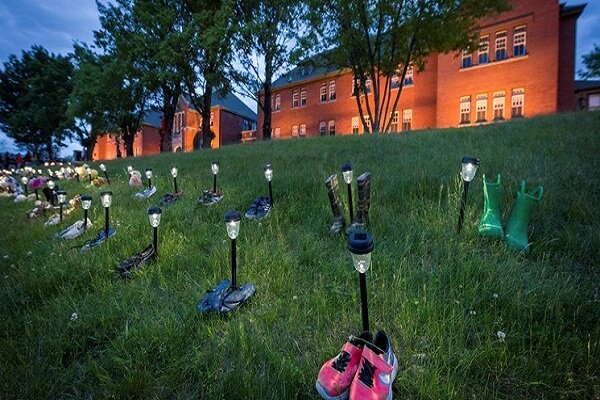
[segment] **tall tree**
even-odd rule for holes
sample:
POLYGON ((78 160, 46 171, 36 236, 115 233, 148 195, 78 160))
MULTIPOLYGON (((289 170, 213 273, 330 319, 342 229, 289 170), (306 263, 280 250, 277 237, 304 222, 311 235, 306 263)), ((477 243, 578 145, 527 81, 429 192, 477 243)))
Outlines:
POLYGON ((303 56, 316 38, 313 30, 305 29, 308 25, 306 19, 308 15, 306 3, 293 0, 267 1, 257 0, 239 0, 238 5, 238 12, 242 23, 236 37, 235 44, 237 51, 237 58, 242 67, 236 74, 236 80, 240 85, 243 93, 257 101, 258 107, 262 110, 264 117, 262 129, 264 139, 270 139, 271 135, 272 93, 272 84, 275 77, 303 56))
POLYGON ((30 150, 39 153, 43 149, 49 158, 54 158, 56 148, 64 146, 63 141, 71 135, 71 127, 66 117, 69 93, 71 92, 73 67, 68 57, 51 54, 44 48, 40 46, 34 46, 28 51, 23 51, 21 60, 12 54, 0 72, 0 129, 4 130, 18 144, 24 146, 30 150))
POLYGON ((199 110, 202 118, 202 146, 209 149, 214 136, 210 126, 211 108, 213 91, 218 89, 221 93, 230 90, 230 77, 233 49, 231 42, 239 24, 235 14, 235 0, 184 0, 183 14, 184 18, 184 36, 183 41, 186 45, 185 54, 189 57, 184 79, 186 90, 194 107, 199 110))
POLYGON ((365 132, 389 131, 393 114, 398 105, 407 71, 412 66, 421 71, 425 66, 427 56, 434 53, 455 51, 473 46, 477 32, 477 22, 479 18, 492 16, 496 12, 508 9, 508 0, 327 0, 317 3, 315 9, 322 17, 318 26, 332 51, 328 53, 331 61, 338 66, 351 69, 353 76, 358 110, 365 132), (393 81, 399 88, 394 98, 391 89, 393 81))
POLYGON ((594 49, 589 53, 583 56, 583 63, 586 67, 586 71, 580 71, 579 73, 581 77, 585 79, 596 78, 600 78, 600 47, 595 44, 594 49))

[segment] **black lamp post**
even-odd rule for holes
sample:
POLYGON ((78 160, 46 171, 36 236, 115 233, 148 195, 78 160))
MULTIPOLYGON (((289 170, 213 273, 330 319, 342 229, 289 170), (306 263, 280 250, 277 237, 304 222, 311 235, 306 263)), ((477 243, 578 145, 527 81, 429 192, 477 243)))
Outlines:
POLYGON ((87 172, 90 184, 92 183, 92 176, 90 167, 87 167, 86 169, 86 173, 87 172))
POLYGON ((269 196, 271 208, 273 206, 274 202, 272 191, 273 168, 272 164, 269 163, 264 166, 264 175, 267 181, 268 181, 269 191, 269 196))
POLYGON ((107 173, 106 167, 104 163, 101 163, 99 166, 100 169, 104 174, 106 178, 109 185, 110 185, 110 180, 107 173))
POLYGON ((102 204, 105 209, 105 236, 107 240, 109 237, 109 209, 111 205, 112 201, 112 193, 111 191, 107 191, 105 192, 101 192, 100 197, 101 195, 101 200, 102 204))
POLYGON ((64 190, 60 190, 56 192, 57 198, 57 200, 59 204, 59 209, 60 221, 62 224, 63 216, 63 206, 66 201, 66 193, 64 190))
POLYGON ((145 174, 148 180, 148 188, 151 188, 151 180, 153 176, 153 174, 152 169, 149 168, 145 170, 145 174))
POLYGON ((352 255, 352 258, 355 269, 359 272, 359 278, 361 298, 361 309, 363 329, 365 331, 369 331, 368 307, 367 298, 366 276, 365 273, 369 269, 371 262, 371 252, 373 251, 374 245, 372 236, 367 231, 359 230, 355 230, 350 232, 348 239, 348 248, 352 255))
POLYGON ((178 193, 177 180, 178 170, 176 166, 173 166, 171 169, 171 174, 173 178, 174 188, 174 192, 175 194, 178 193))
POLYGON ((211 169, 213 174, 213 192, 215 192, 216 194, 217 188, 217 175, 219 171, 220 165, 220 163, 219 162, 215 160, 216 161, 212 161, 211 165, 211 169))
POLYGON ((85 230, 87 229, 88 211, 90 209, 92 201, 92 197, 89 195, 82 195, 81 198, 81 205, 84 211, 84 222, 83 229, 85 230))
POLYGON ((241 214, 237 211, 230 211, 225 214, 224 220, 226 225, 227 233, 231 240, 231 274, 232 278, 231 280, 233 289, 237 287, 236 278, 236 239, 239 233, 239 230, 241 218, 241 214))
POLYGON ((464 219, 464 210, 466 205, 467 197, 468 190, 470 182, 474 179, 477 169, 480 164, 480 159, 475 157, 463 157, 461 164, 461 176, 463 183, 463 192, 461 200, 458 222, 457 227, 457 232, 460 233, 461 231, 464 219))
POLYGON ((347 185, 349 210, 350 217, 349 221, 352 222, 353 216, 353 211, 352 190, 351 185, 353 178, 353 171, 351 163, 344 163, 341 168, 343 178, 347 185))
POLYGON ((25 193, 25 196, 28 196, 28 182, 29 180, 27 176, 23 176, 21 179, 21 183, 23 184, 25 193))
POLYGON ((153 227, 153 245, 155 253, 155 256, 158 256, 158 227, 160 223, 162 210, 158 207, 153 207, 148 209, 148 216, 150 225, 153 227))
POLYGON ((48 190, 49 188, 51 192, 50 200, 52 205, 54 206, 55 204, 55 200, 54 196, 55 194, 55 190, 54 190, 56 186, 54 181, 52 180, 48 180, 47 183, 48 190))

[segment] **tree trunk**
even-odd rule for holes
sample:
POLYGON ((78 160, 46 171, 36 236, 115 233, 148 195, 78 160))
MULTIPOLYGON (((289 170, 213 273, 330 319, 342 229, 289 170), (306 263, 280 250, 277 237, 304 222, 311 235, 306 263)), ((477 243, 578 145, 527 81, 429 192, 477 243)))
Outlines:
POLYGON ((120 142, 121 139, 120 139, 122 135, 119 135, 115 136, 116 154, 117 159, 123 158, 122 157, 120 142))
POLYGON ((201 114, 202 118, 202 135, 203 141, 202 148, 211 148, 211 142, 215 135, 212 131, 210 125, 211 110, 212 94, 212 87, 210 84, 206 84, 205 91, 202 97, 203 97, 201 114))
POLYGON ((270 140, 271 138, 272 126, 271 128, 272 114, 272 88, 273 66, 273 56, 270 51, 265 54, 265 79, 263 87, 264 90, 263 109, 264 118, 262 130, 263 130, 263 140, 270 140))
POLYGON ((180 94, 179 88, 173 90, 166 85, 162 88, 163 98, 161 127, 159 133, 161 138, 160 147, 160 152, 168 151, 169 153, 172 149, 172 127, 178 99, 180 94))
POLYGON ((46 150, 48 154, 48 159, 50 160, 54 160, 54 154, 53 147, 51 142, 47 143, 46 144, 46 150))

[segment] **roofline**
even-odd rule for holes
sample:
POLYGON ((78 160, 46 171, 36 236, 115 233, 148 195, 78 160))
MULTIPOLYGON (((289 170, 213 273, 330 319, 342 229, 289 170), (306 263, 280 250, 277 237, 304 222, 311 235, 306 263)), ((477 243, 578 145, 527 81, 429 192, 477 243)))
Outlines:
POLYGON ((587 5, 587 3, 580 4, 571 6, 567 6, 566 3, 561 3, 560 6, 560 18, 570 17, 573 16, 577 18, 582 14, 584 10, 587 5))
MULTIPOLYGON (((344 74, 351 70, 349 68, 343 68, 335 70, 325 73, 325 74, 312 77, 283 84, 272 88, 272 92, 276 90, 289 88, 300 84, 304 84, 324 79, 328 78, 332 76, 339 76, 344 74)), ((264 91, 262 90, 258 93, 263 93, 264 91)), ((288 72, 292 71, 293 69, 289 71, 288 72)))
MULTIPOLYGON (((224 111, 226 111, 230 113, 241 117, 245 119, 250 119, 249 117, 241 114, 237 112, 231 110, 222 106, 218 104, 212 107, 211 106, 211 111, 214 108, 220 109, 224 111)), ((251 119, 251 120, 256 122, 258 118, 258 116, 254 118, 256 119, 251 119)))

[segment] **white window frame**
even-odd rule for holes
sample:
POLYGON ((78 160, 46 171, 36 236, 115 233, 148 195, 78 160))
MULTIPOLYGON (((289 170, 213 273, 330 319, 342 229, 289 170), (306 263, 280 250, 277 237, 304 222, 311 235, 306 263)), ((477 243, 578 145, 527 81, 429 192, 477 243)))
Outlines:
POLYGON ((395 111, 390 114, 391 123, 390 121, 390 131, 393 132, 399 132, 399 129, 400 115, 399 111, 395 111))
POLYGON ((352 131, 353 134, 357 134, 359 133, 360 119, 359 117, 352 117, 351 123, 352 131))
POLYGON ((527 53, 526 39, 527 35, 527 25, 523 25, 515 27, 513 35, 513 57, 521 57, 526 55, 527 53), (522 50, 517 53, 517 48, 522 48, 522 50))
POLYGON ((402 115, 402 130, 404 131, 408 131, 412 130, 413 114, 412 109, 404 109, 402 115))
POLYGON ((298 89, 294 89, 292 93, 292 107, 293 109, 298 108, 300 103, 299 100, 299 91, 298 89))
POLYGON ((281 128, 277 127, 275 129, 274 127, 274 132, 273 136, 276 138, 279 138, 280 136, 280 129, 281 128))
POLYGON ((403 86, 410 86, 414 85, 414 68, 412 64, 411 63, 407 69, 404 79, 404 83, 403 86))
POLYGON ((496 121, 500 120, 504 120, 505 112, 505 91, 494 92, 493 99, 493 108, 494 116, 493 120, 496 121))
POLYGON ((331 80, 329 83, 329 101, 333 101, 336 100, 336 82, 335 80, 331 80))
POLYGON ((306 124, 301 124, 299 127, 299 136, 301 137, 305 137, 306 135, 306 124))
POLYGON ((588 95, 588 110, 593 110, 591 111, 600 110, 600 94, 593 93, 595 94, 592 94, 588 95))
POLYGON ((298 137, 298 125, 293 125, 291 129, 291 136, 294 138, 298 137))
POLYGON ((363 127, 363 133, 367 133, 367 127, 370 132, 371 128, 371 121, 369 115, 363 115, 363 117, 365 124, 363 127))
POLYGON ((325 136, 327 133, 327 122, 325 121, 320 121, 319 124, 319 133, 321 136, 325 136))
POLYGON ((496 33, 495 44, 495 61, 502 61, 507 59, 508 58, 507 49, 507 39, 508 35, 506 30, 502 31, 500 31, 496 33), (504 57, 499 59, 498 54, 499 56, 499 51, 503 51, 504 53, 504 57))
POLYGON ((328 124, 328 132, 330 136, 336 135, 335 134, 335 120, 330 120, 328 124))
POLYGON ((489 43, 490 37, 488 33, 487 35, 483 35, 479 38, 478 55, 478 65, 481 65, 489 63, 489 43), (483 55, 484 56, 485 56, 483 62, 482 59, 483 55))
POLYGON ((488 102, 487 93, 482 93, 484 94, 478 94, 476 97, 476 121, 474 122, 478 123, 487 122, 487 104, 488 102))
POLYGON ((306 88, 302 88, 300 91, 300 107, 306 107, 307 103, 307 92, 306 88))
POLYGON ((466 69, 464 68, 469 68, 473 66, 473 54, 470 50, 466 49, 462 51, 461 66, 461 68, 466 69), (465 65, 465 61, 466 63, 468 65, 465 65))
POLYGON ((322 82, 320 88, 320 102, 323 103, 327 101, 327 84, 326 82, 322 82))
POLYGON ((471 122, 471 96, 461 96, 459 102, 460 100, 459 113, 459 118, 460 124, 470 124, 471 122), (467 116, 464 119, 463 116, 467 116))
POLYGON ((281 107, 281 96, 282 95, 279 94, 275 95, 274 110, 275 111, 280 111, 281 107))
POLYGON ((519 118, 524 116, 524 108, 525 102, 524 100, 525 92, 524 88, 516 88, 512 89, 511 96, 511 118, 519 118), (515 113, 515 109, 520 109, 519 113, 515 113))

